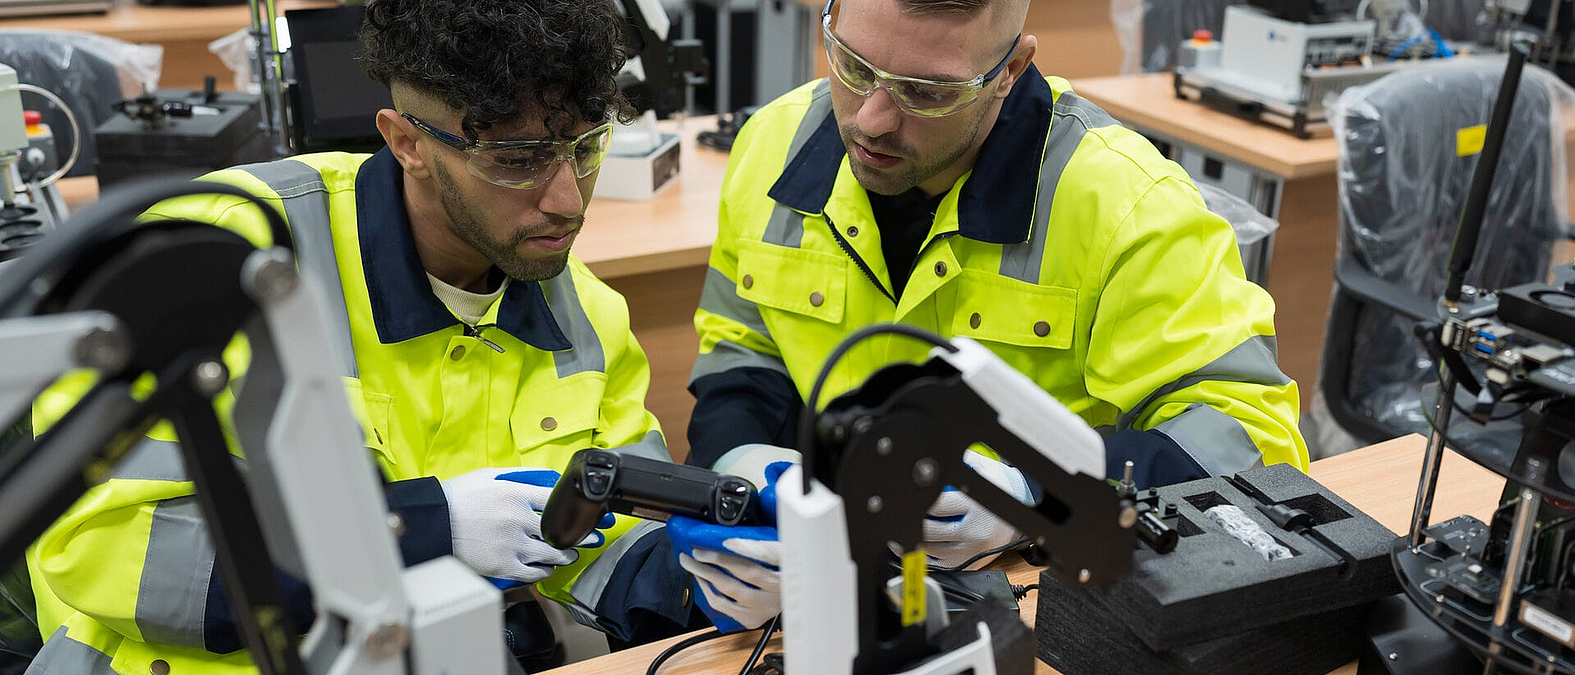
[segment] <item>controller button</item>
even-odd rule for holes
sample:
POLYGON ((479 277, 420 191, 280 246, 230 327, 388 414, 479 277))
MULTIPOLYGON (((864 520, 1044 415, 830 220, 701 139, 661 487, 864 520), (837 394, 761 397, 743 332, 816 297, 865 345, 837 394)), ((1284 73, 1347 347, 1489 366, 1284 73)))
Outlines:
POLYGON ((615 467, 614 457, 607 453, 595 452, 597 453, 587 453, 585 463, 590 466, 610 469, 615 467))
POLYGON ((593 494, 601 494, 606 492, 610 486, 611 478, 610 474, 599 472, 593 472, 588 474, 585 478, 587 490, 593 494))

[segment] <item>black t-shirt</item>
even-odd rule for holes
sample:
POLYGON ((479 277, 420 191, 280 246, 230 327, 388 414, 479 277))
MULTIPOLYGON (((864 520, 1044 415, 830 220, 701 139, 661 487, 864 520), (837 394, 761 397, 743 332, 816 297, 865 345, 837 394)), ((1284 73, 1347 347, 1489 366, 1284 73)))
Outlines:
POLYGON ((900 297, 912 272, 918 256, 934 221, 935 213, 947 193, 930 197, 917 187, 901 194, 890 197, 870 192, 869 199, 881 238, 883 251, 895 297, 900 297))

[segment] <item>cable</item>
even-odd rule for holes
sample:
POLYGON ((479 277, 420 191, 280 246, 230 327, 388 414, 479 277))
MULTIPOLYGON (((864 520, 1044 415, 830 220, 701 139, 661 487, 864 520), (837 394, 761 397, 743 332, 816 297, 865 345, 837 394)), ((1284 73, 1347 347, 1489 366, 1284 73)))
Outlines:
POLYGON ((31 84, 19 83, 7 87, 5 91, 28 91, 44 97, 56 106, 66 117, 71 126, 73 134, 73 142, 71 151, 65 163, 53 174, 39 182, 39 187, 46 187, 53 184, 66 175, 74 166, 79 156, 84 138, 80 123, 70 107, 60 97, 48 90, 31 84))
POLYGON ((739 672, 739 675, 747 675, 753 670, 767 646, 772 636, 778 628, 781 618, 780 614, 771 619, 763 628, 761 635, 753 651, 743 667, 739 672))
POLYGON ((928 568, 930 572, 955 572, 966 571, 969 566, 987 557, 1015 549, 1028 542, 1028 537, 1022 536, 1006 544, 980 552, 969 558, 958 566, 949 568, 933 565, 928 568))
POLYGON ((728 635, 717 629, 692 636, 670 646, 656 657, 650 664, 645 675, 656 675, 662 665, 673 656, 684 650, 703 643, 728 635))
POLYGON ((1036 591, 1040 588, 1040 584, 1036 583, 1024 586, 1014 585, 1010 586, 1012 593, 1017 600, 1021 600, 1025 598, 1029 592, 1036 591))
POLYGON ((812 388, 799 424, 798 443, 803 459, 802 474, 802 490, 805 495, 810 493, 811 479, 815 472, 816 444, 813 437, 814 422, 817 416, 819 395, 825 383, 836 364, 852 347, 871 337, 882 334, 895 334, 907 336, 955 353, 958 349, 940 336, 920 328, 903 324, 879 324, 858 330, 844 340, 831 352, 816 379, 812 388))

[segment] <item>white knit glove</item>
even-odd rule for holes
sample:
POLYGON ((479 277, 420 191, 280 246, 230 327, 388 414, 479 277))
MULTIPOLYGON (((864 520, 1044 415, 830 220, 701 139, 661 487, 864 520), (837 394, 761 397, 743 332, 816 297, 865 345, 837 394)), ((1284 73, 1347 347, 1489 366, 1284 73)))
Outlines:
MULTIPOLYGON (((516 468, 480 468, 441 483, 449 506, 454 555, 477 573, 488 578, 501 588, 534 583, 548 577, 555 567, 572 564, 578 559, 578 551, 555 549, 542 540, 540 514, 559 475, 555 470, 516 468)), ((601 532, 593 532, 582 545, 599 544, 601 532)))
MULTIPOLYGON (((963 493, 948 487, 930 509, 923 528, 927 552, 938 565, 949 568, 958 566, 979 553, 1006 545, 1018 537, 1016 530, 963 493)), ((1032 505, 1032 497, 1022 473, 1018 469, 969 450, 963 460, 978 474, 1021 502, 1032 505)), ((976 569, 986 565, 999 553, 979 559, 969 567, 976 569)))

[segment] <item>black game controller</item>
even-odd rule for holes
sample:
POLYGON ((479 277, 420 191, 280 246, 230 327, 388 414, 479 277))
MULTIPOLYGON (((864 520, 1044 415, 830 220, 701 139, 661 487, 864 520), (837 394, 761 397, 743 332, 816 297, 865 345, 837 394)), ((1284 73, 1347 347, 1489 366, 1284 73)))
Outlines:
POLYGON ((561 549, 571 548, 588 536, 607 513, 616 513, 665 522, 673 514, 726 526, 763 524, 759 498, 754 487, 743 479, 700 468, 588 448, 575 454, 551 493, 542 514, 541 531, 546 543, 561 549))

